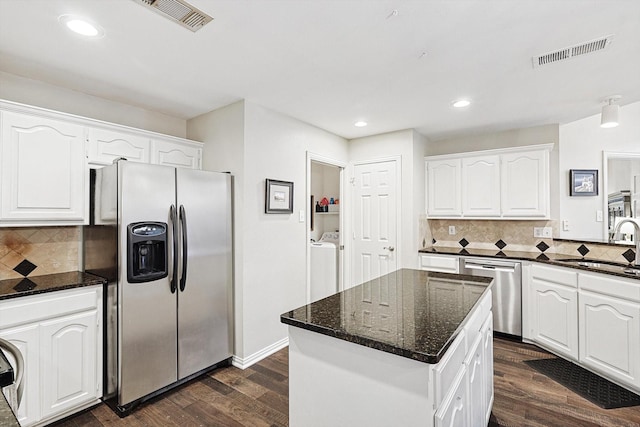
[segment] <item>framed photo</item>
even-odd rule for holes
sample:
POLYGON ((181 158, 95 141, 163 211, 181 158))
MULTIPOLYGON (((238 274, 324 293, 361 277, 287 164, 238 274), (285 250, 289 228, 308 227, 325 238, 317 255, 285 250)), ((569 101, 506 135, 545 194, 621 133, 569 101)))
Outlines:
POLYGON ((290 214, 293 213, 293 182, 282 181, 266 179, 265 200, 265 213, 269 214, 278 213, 286 213, 290 214))
POLYGON ((570 196, 598 196, 598 170, 588 170, 570 169, 570 196))

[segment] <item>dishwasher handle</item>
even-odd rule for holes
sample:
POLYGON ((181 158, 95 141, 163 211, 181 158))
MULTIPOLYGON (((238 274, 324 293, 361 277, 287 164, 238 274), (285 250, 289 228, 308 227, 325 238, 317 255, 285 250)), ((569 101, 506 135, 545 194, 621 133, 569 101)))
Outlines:
POLYGON ((484 264, 480 264, 472 262, 466 261, 464 263, 464 269, 474 270, 497 271, 504 272, 508 272, 512 273, 516 271, 515 265, 513 266, 493 265, 488 263, 484 264))

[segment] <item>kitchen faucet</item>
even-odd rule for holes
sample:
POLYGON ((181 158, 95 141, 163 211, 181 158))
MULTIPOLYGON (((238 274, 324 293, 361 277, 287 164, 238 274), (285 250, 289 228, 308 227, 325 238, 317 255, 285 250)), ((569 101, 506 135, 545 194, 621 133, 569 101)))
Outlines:
POLYGON ((636 220, 628 218, 625 218, 618 223, 615 227, 614 232, 614 239, 617 239, 620 233, 620 229, 622 225, 626 223, 630 223, 633 225, 635 232, 634 231, 635 247, 635 256, 636 254, 635 263, 636 266, 640 266, 640 226, 636 220))

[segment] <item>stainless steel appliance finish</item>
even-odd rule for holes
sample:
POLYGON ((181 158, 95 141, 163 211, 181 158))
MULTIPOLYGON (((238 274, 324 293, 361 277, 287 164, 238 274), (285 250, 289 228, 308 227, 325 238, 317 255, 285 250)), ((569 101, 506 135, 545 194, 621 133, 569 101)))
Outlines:
POLYGON ((92 181, 91 211, 92 225, 85 227, 85 270, 109 278, 105 301, 105 400, 122 414, 126 414, 136 404, 221 362, 229 360, 232 354, 231 285, 231 176, 226 174, 136 163, 120 160, 113 165, 97 170, 92 181), (163 242, 152 241, 166 228, 163 242), (145 242, 144 231, 149 230, 149 240, 145 242), (136 242, 132 245, 131 238, 135 231, 136 242), (139 268, 132 277, 131 268, 139 268), (153 265, 163 271, 152 270, 153 265))
POLYGON ((494 331, 520 337, 522 336, 522 290, 521 263, 517 262, 480 258, 460 257, 459 273, 475 276, 492 277, 494 281, 492 290, 494 331))

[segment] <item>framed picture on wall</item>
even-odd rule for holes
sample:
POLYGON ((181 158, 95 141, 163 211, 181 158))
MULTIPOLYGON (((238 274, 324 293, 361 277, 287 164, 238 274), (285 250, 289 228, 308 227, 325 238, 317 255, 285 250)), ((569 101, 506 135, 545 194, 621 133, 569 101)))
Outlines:
POLYGON ((269 214, 282 213, 289 214, 293 213, 293 182, 266 179, 265 192, 265 213, 269 214))
POLYGON ((570 169, 570 196, 598 196, 598 170, 570 169))

